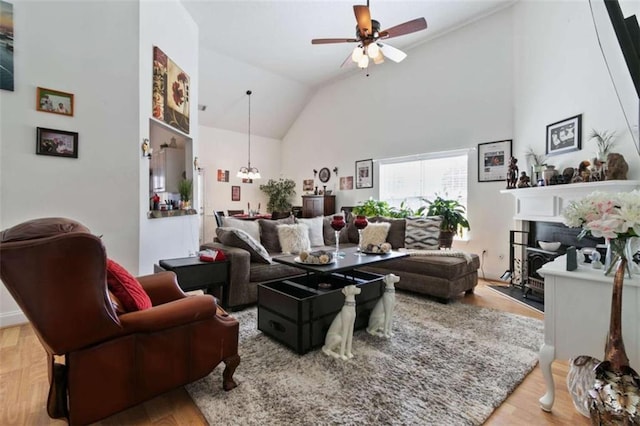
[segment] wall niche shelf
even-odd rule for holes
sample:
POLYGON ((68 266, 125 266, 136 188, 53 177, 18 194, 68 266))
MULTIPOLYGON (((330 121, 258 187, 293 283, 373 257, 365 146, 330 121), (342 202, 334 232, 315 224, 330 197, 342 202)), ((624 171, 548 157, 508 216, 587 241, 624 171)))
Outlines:
POLYGON ((196 215, 197 211, 194 209, 178 209, 174 210, 154 210, 148 211, 147 216, 148 219, 153 219, 171 217, 185 216, 192 215, 196 215))

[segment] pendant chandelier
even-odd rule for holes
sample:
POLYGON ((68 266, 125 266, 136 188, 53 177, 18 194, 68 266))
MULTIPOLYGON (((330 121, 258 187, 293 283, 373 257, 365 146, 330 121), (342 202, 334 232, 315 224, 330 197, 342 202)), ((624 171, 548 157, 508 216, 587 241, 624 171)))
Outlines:
POLYGON ((240 168, 237 174, 237 178, 250 179, 260 179, 261 177, 259 170, 255 167, 251 166, 250 158, 251 150, 250 134, 251 132, 251 102, 250 97, 252 93, 252 90, 247 90, 246 94, 248 95, 248 163, 246 167, 244 166, 240 168))

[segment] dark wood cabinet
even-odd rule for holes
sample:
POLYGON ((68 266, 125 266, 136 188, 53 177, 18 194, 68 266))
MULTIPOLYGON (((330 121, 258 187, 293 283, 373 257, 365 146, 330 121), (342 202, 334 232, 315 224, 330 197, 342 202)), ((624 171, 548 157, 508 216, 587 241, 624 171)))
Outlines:
POLYGON ((319 216, 328 216, 335 213, 335 195, 306 195, 302 197, 303 201, 302 212, 302 218, 309 218, 319 216))

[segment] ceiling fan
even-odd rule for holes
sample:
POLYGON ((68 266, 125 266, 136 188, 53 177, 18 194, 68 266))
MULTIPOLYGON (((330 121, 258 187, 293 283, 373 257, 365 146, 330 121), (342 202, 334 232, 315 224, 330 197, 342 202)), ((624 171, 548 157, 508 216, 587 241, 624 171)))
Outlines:
POLYGON ((312 44, 351 43, 358 43, 352 54, 342 63, 342 67, 347 66, 352 61, 358 64, 359 68, 368 68, 370 58, 376 64, 382 64, 386 58, 398 63, 405 59, 407 54, 396 48, 379 41, 416 32, 427 28, 427 24, 424 17, 415 19, 395 26, 382 31, 380 31, 380 24, 377 20, 371 19, 369 7, 369 1, 367 0, 367 5, 354 5, 353 7, 357 23, 356 28, 356 38, 334 38, 312 39, 312 44))

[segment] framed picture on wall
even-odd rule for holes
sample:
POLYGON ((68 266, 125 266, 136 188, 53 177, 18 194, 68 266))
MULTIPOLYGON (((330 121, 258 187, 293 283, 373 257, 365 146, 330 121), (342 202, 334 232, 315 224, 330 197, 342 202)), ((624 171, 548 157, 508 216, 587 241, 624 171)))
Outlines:
POLYGON ((512 155, 512 139, 478 144, 478 182, 504 181, 507 179, 509 161, 512 155))
POLYGON ((340 190, 353 190, 353 176, 347 176, 345 177, 340 177, 340 187, 339 185, 340 190))
POLYGON ((38 87, 37 92, 36 109, 39 111, 70 116, 74 116, 74 95, 70 93, 67 93, 55 90, 38 87))
POLYGON ((313 191, 314 189, 314 180, 312 179, 304 179, 303 182, 303 191, 313 191))
POLYGON ((61 157, 78 158, 78 133, 74 132, 37 127, 36 150, 36 155, 42 155, 57 156, 61 157))
POLYGON ((231 200, 234 201, 240 201, 241 197, 241 187, 239 186, 232 186, 231 189, 231 200))
POLYGON ((367 188, 373 188, 373 159, 368 159, 366 160, 355 161, 356 189, 367 188))
POLYGON ((582 130, 581 125, 581 114, 557 122, 549 125, 546 128, 546 155, 552 155, 561 154, 567 152, 581 150, 581 134, 582 130))

